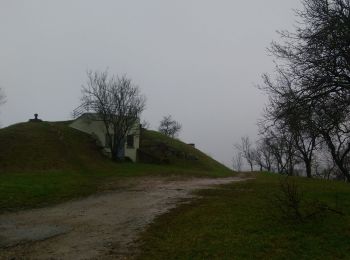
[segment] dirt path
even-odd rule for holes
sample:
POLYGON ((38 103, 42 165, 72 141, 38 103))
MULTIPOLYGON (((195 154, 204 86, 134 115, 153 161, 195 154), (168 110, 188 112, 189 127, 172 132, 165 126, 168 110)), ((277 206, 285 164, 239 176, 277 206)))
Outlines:
POLYGON ((184 180, 174 180, 162 178, 143 178, 132 181, 128 179, 123 188, 113 191, 105 192, 82 199, 69 202, 51 207, 0 215, 0 259, 124 259, 130 254, 131 248, 137 246, 132 243, 141 231, 158 215, 166 212, 182 200, 192 197, 191 192, 197 189, 206 188, 210 186, 244 180, 237 177, 214 179, 195 178, 184 180))

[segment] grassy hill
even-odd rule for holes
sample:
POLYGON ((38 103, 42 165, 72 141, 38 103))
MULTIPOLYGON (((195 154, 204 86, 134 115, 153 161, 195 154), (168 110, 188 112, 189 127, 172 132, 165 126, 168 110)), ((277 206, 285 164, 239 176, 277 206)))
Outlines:
MULTIPOLYGON (((96 144, 93 138, 86 134, 69 127, 69 122, 39 122, 41 123, 28 122, 10 126, 0 130, 0 172, 22 172, 62 170, 87 171, 109 171, 114 170, 119 167, 101 154, 101 150, 96 144)), ((178 140, 172 139, 160 133, 153 131, 143 130, 141 140, 140 158, 142 162, 164 165, 191 170, 200 170, 208 172, 213 171, 227 172, 229 169, 198 150, 178 140)))
POLYGON ((232 171, 196 149, 178 140, 171 139, 156 132, 143 130, 141 147, 143 163, 115 163, 103 156, 100 149, 89 135, 69 127, 69 122, 27 122, 13 125, 0 130, 0 211, 15 210, 21 208, 34 207, 63 201, 76 197, 88 195, 104 188, 106 183, 115 183, 115 179, 132 176, 165 175, 200 176, 225 176, 232 175, 232 171))
POLYGON ((90 136, 69 127, 67 122, 52 123, 44 122, 36 123, 31 122, 27 123, 21 123, 10 126, 0 130, 0 172, 25 172, 55 170, 81 170, 108 167, 109 161, 100 152, 94 141, 90 136))
POLYGON ((139 156, 141 161, 151 163, 156 163, 172 165, 183 168, 201 170, 209 172, 212 171, 219 171, 224 172, 228 170, 228 168, 192 146, 184 143, 177 139, 173 139, 166 136, 165 135, 155 131, 143 130, 142 133, 139 156))

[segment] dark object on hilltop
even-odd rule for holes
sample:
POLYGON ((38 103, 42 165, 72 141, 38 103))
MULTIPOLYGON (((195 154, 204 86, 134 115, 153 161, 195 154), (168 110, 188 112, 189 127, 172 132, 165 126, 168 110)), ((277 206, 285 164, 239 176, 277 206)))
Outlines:
POLYGON ((29 119, 29 122, 42 122, 42 120, 38 118, 38 114, 36 114, 38 113, 34 114, 34 119, 29 119))

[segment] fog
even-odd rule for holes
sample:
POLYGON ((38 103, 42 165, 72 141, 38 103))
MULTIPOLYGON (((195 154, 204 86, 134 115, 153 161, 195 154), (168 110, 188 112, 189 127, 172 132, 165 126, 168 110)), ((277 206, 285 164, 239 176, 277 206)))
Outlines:
POLYGON ((98 1, 84 0, 30 1, 0 0, 0 86, 6 93, 7 103, 0 107, 0 121, 2 127, 27 120, 37 113, 41 119, 51 121, 68 120, 73 109, 79 105, 81 86, 87 81, 86 70, 108 70, 110 74, 120 75, 127 74, 147 98, 147 107, 142 116, 155 130, 163 116, 170 114, 184 126, 179 139, 193 143, 199 148, 219 161, 231 167, 234 145, 242 136, 247 135, 254 139, 257 134, 257 121, 262 113, 266 98, 255 86, 261 83, 261 73, 273 73, 273 60, 266 50, 272 40, 279 40, 276 30, 288 29, 292 31, 295 20, 293 8, 299 8, 300 2, 293 0, 259 0, 243 1, 221 0, 179 0, 175 1, 159 0, 98 1))

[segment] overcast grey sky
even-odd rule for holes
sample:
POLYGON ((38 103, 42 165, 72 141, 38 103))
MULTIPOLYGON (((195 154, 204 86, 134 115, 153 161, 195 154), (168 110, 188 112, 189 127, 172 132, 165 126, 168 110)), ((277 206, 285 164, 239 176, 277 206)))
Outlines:
POLYGON ((261 82, 261 73, 273 71, 273 59, 267 55, 266 49, 272 40, 279 39, 276 30, 292 29, 295 19, 292 8, 300 8, 299 0, 171 0, 42 0, 0 0, 0 86, 5 90, 8 102, 1 107, 0 122, 4 126, 27 120, 37 112, 43 120, 54 121, 70 119, 70 113, 79 103, 81 85, 86 83, 86 70, 105 70, 108 66, 110 74, 127 74, 147 97, 147 109, 142 115, 155 129, 163 115, 170 114, 184 126, 180 136, 183 141, 196 143, 197 147, 227 165, 231 165, 234 143, 239 141, 241 136, 248 135, 254 138, 257 132, 256 124, 267 98, 254 87, 261 82))

